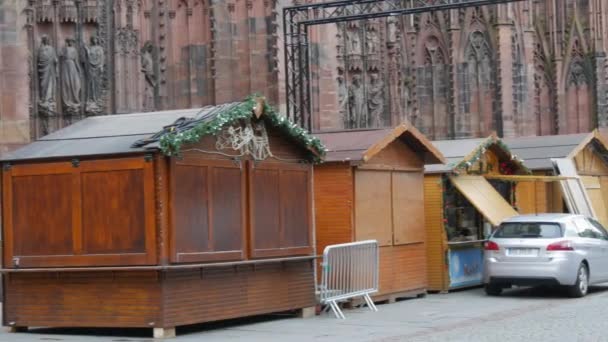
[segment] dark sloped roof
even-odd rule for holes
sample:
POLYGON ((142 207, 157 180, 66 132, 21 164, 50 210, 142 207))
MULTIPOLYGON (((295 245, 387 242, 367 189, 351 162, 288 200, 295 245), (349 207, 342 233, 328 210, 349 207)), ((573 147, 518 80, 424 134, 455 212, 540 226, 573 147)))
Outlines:
POLYGON ((446 159, 446 164, 429 164, 425 165, 425 172, 430 173, 439 173, 448 172, 452 170, 456 164, 463 160, 468 155, 480 146, 484 142, 489 138, 476 138, 474 139, 442 140, 434 141, 432 143, 444 156, 446 159))
POLYGON ((324 162, 347 161, 358 161, 363 159, 363 154, 374 144, 390 133, 393 129, 371 129, 371 130, 328 132, 320 132, 315 134, 323 143, 327 149, 327 153, 324 162))
POLYGON ((399 139, 409 146, 423 158, 426 162, 443 162, 444 159, 440 152, 415 128, 409 124, 404 123, 393 128, 379 129, 353 130, 334 132, 315 133, 327 150, 324 162, 357 162, 366 161, 370 159, 395 139, 399 139))
POLYGON ((222 127, 238 120, 255 116, 260 116, 272 126, 282 130, 296 143, 309 150, 315 160, 322 156, 325 151, 319 140, 277 113, 259 97, 250 97, 244 101, 193 109, 143 113, 99 116, 88 118, 46 136, 26 146, 5 155, 2 160, 6 161, 117 154, 125 154, 160 149, 167 155, 178 154, 181 143, 192 143, 198 141, 202 136, 218 133, 222 127))
POLYGON ((524 160, 524 164, 531 170, 550 170, 554 167, 550 158, 566 158, 582 143, 589 139, 591 133, 584 133, 580 134, 555 135, 549 136, 535 136, 512 138, 508 138, 504 139, 505 143, 509 146, 512 152, 524 160))
POLYGON ((446 164, 430 164, 425 165, 425 173, 443 173, 455 171, 455 170, 465 168, 467 162, 474 162, 484 151, 484 149, 490 149, 499 156, 502 160, 509 160, 512 165, 521 173, 529 173, 530 171, 522 162, 517 154, 513 152, 511 148, 505 144, 504 140, 498 138, 495 133, 485 138, 480 138, 434 141, 433 143, 441 153, 443 153, 447 160, 446 164))
POLYGON ((78 156, 85 156, 132 153, 145 151, 147 147, 134 148, 130 146, 137 140, 148 137, 181 117, 194 117, 202 109, 189 109, 144 113, 110 115, 90 117, 43 137, 36 141, 3 156, 2 160, 7 161, 54 158, 78 156))

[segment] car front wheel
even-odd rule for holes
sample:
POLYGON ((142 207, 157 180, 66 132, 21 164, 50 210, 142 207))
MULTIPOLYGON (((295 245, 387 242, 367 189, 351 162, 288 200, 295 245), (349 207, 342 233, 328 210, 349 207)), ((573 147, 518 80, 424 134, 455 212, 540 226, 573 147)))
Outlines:
POLYGON ((583 297, 587 294, 588 290, 589 282, 588 284, 589 278, 589 273, 586 265, 583 262, 579 267, 577 274, 577 279, 576 283, 568 288, 568 293, 570 297, 577 298, 583 297))
POLYGON ((485 291, 487 295, 494 296, 499 296, 502 292, 503 288, 499 286, 490 284, 486 284, 485 287, 485 291))

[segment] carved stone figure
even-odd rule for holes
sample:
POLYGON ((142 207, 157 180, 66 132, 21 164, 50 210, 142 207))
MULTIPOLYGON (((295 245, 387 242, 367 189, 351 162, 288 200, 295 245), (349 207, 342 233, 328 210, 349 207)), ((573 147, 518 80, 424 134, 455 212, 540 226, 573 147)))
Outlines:
POLYGON ((344 81, 344 77, 340 75, 337 77, 338 85, 338 108, 340 115, 342 118, 344 123, 344 127, 346 128, 350 127, 350 119, 347 106, 348 104, 348 91, 344 81))
POLYGON ((48 36, 44 35, 41 38, 41 44, 38 53, 37 62, 38 68, 39 90, 39 107, 41 111, 48 115, 52 115, 55 110, 55 100, 57 76, 57 56, 54 48, 50 44, 48 36))
POLYGON ((73 38, 67 38, 65 46, 62 55, 61 80, 61 88, 62 100, 66 113, 72 115, 79 113, 81 104, 81 69, 79 61, 79 54, 73 38))
POLYGON ((86 107, 85 109, 87 114, 98 114, 102 111, 103 81, 103 77, 105 65, 105 56, 103 48, 99 44, 99 38, 93 35, 90 39, 90 47, 83 44, 85 52, 85 61, 84 61, 86 73, 86 93, 86 107))
POLYGON ((393 16, 391 16, 387 18, 387 42, 390 46, 391 45, 395 44, 397 40, 397 20, 398 19, 393 16))
POLYGON ((382 126, 383 122, 384 108, 384 83, 377 73, 372 73, 370 77, 370 87, 368 91, 368 110, 372 123, 373 127, 378 127, 382 126))
POLYGON ((359 32, 357 29, 349 29, 351 30, 347 30, 347 40, 348 54, 353 55, 360 55, 361 53, 361 44, 359 32))
POLYGON ((145 110, 153 110, 155 106, 154 105, 154 90, 156 86, 156 77, 154 71, 154 65, 153 52, 154 48, 151 42, 147 41, 144 45, 141 51, 141 70, 144 74, 145 78, 144 101, 143 106, 145 110))
POLYGON ((352 83, 349 88, 349 107, 351 118, 354 124, 349 128, 358 128, 367 126, 367 114, 365 103, 365 96, 363 87, 361 83, 361 76, 357 74, 353 76, 352 83))
POLYGON ((379 38, 378 34, 375 29, 372 29, 367 31, 365 44, 366 42, 366 52, 369 54, 376 54, 378 51, 379 38))

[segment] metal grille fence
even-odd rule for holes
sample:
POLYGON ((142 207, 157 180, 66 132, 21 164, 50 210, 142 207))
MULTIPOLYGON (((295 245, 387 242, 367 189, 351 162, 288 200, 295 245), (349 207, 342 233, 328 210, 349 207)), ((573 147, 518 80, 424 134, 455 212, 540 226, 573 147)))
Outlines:
POLYGON ((373 312, 378 310, 369 295, 378 291, 379 266, 379 252, 377 240, 367 240, 358 242, 326 246, 323 255, 321 283, 319 287, 319 299, 321 303, 330 307, 337 318, 346 319, 337 303, 356 297, 362 297, 373 312))

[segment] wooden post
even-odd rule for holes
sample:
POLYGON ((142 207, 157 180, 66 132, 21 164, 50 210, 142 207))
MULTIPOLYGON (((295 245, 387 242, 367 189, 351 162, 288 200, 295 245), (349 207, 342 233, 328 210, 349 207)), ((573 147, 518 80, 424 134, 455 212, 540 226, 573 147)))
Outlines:
POLYGON ((172 328, 153 328, 153 337, 156 339, 164 339, 175 338, 176 336, 176 331, 174 327, 172 328))
POLYGON ((299 310, 298 315, 301 318, 311 318, 315 316, 316 312, 316 307, 314 306, 310 306, 312 307, 306 307, 299 310))
POLYGON ((28 331, 28 327, 26 326, 10 326, 8 330, 11 333, 26 332, 28 331))

